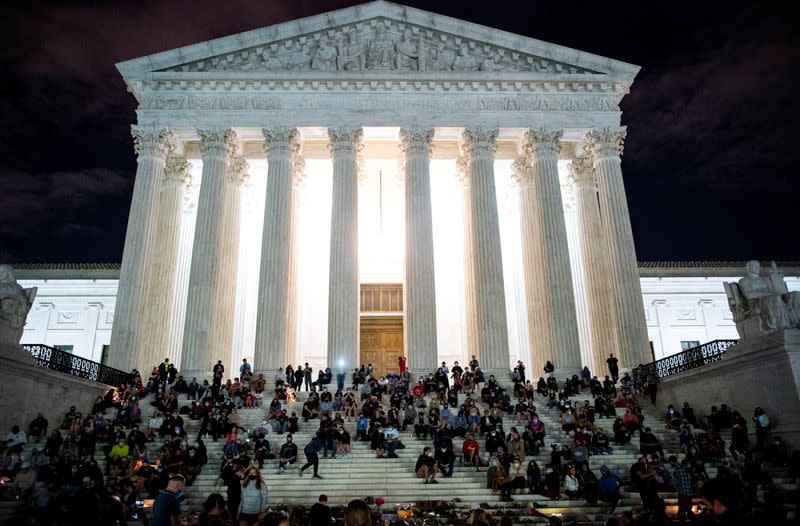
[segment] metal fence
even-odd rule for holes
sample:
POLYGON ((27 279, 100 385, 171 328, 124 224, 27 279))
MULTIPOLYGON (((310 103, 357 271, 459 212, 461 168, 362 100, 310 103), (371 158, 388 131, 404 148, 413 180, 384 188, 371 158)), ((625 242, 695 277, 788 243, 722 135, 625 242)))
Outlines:
POLYGON ((714 340, 689 349, 679 353, 648 364, 641 365, 632 371, 634 382, 642 385, 650 374, 654 374, 657 378, 661 378, 693 369, 721 360, 728 348, 736 344, 738 340, 714 340))
POLYGON ((124 372, 52 347, 41 344, 25 344, 21 346, 35 358, 37 366, 57 371, 73 376, 98 382, 116 387, 127 382, 128 374, 124 372))

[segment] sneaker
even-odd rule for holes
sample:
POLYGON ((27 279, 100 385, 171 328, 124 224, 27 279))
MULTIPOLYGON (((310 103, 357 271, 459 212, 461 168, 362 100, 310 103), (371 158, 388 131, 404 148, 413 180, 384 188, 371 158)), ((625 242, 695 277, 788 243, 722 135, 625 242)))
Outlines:
POLYGON ((301 478, 303 475, 303 470, 300 468, 298 468, 298 473, 301 478))
POLYGON ((311 478, 316 479, 322 479, 322 477, 318 475, 313 475, 313 477, 311 478))
POLYGON ((434 484, 438 484, 438 481, 436 480, 431 480, 430 483, 434 484))

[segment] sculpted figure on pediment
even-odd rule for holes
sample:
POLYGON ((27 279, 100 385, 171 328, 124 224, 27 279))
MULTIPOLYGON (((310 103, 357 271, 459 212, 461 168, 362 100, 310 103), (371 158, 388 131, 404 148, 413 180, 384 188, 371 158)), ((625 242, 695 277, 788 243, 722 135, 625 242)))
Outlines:
POLYGON ((328 39, 323 37, 319 40, 318 47, 313 57, 311 64, 311 69, 321 71, 335 71, 337 68, 337 57, 338 53, 336 48, 329 43, 328 39))
POLYGON ((411 30, 406 29, 403 33, 401 40, 396 45, 396 51, 395 60, 397 69, 402 71, 415 70, 419 70, 423 69, 420 64, 422 42, 413 42, 411 30))
POLYGON ((427 69, 434 71, 451 71, 453 62, 455 57, 453 53, 447 49, 443 44, 439 44, 438 46, 430 48, 428 52, 428 58, 426 62, 427 69))
POLYGON ((513 69, 501 63, 501 56, 499 53, 495 53, 492 57, 488 58, 482 62, 479 68, 480 71, 488 71, 492 72, 503 71, 508 71, 513 69))
POLYGON ((462 44, 459 50, 459 54, 455 59, 453 65, 453 71, 473 71, 478 70, 479 64, 476 58, 470 53, 469 46, 466 44, 462 44))
POLYGON ((311 59, 311 54, 308 45, 304 45, 296 44, 294 49, 290 53, 289 58, 286 64, 286 69, 294 71, 302 71, 310 69, 311 59))
POLYGON ((283 70, 284 66, 282 62, 277 58, 276 53, 269 53, 266 57, 263 66, 265 70, 272 71, 276 71, 283 70))
POLYGON ((346 35, 343 43, 339 44, 338 57, 338 61, 337 65, 339 70, 354 71, 360 71, 365 69, 366 59, 366 51, 363 44, 359 42, 356 34, 351 32, 346 35))
POLYGON ((394 66, 395 46, 391 38, 387 35, 385 26, 379 24, 376 29, 376 33, 374 39, 369 43, 368 58, 369 69, 392 69, 394 66))

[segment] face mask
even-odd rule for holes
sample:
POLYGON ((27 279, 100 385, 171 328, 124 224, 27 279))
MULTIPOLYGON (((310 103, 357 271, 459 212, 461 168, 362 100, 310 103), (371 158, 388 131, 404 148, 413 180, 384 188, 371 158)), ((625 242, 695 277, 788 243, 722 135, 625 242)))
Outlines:
POLYGON ((497 462, 495 461, 493 461, 490 463, 492 467, 496 467, 497 466, 497 462))

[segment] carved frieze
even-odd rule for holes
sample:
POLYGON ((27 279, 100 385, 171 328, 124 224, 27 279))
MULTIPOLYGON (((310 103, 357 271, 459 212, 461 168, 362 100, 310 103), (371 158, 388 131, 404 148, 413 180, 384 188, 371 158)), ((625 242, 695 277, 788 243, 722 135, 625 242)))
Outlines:
POLYGON ((355 92, 353 97, 311 97, 291 93, 274 96, 267 94, 186 94, 154 93, 143 98, 140 110, 213 111, 270 111, 303 110, 371 110, 376 109, 422 111, 514 112, 522 111, 543 112, 619 112, 615 96, 601 95, 511 95, 462 94, 458 97, 434 94, 423 97, 406 97, 389 94, 365 94, 355 92))
POLYGON ((410 71, 500 72, 505 71, 560 73, 596 73, 587 69, 529 54, 430 28, 377 16, 372 19, 256 46, 168 68, 162 71, 185 72, 254 71, 269 72, 292 71, 387 71, 399 73, 410 71))

